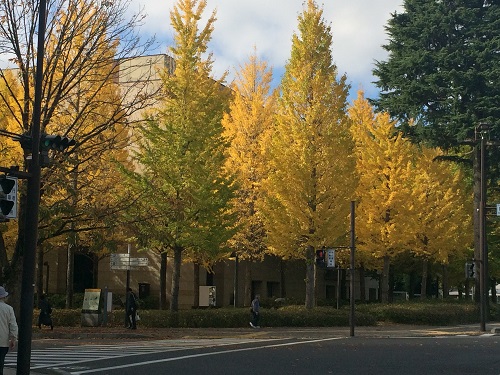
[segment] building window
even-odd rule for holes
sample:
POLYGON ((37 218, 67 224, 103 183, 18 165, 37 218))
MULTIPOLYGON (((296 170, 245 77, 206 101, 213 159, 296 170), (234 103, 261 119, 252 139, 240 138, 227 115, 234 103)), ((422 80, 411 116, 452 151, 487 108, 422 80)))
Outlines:
POLYGON ((267 297, 270 298, 276 297, 280 297, 280 283, 278 282, 267 282, 267 297))

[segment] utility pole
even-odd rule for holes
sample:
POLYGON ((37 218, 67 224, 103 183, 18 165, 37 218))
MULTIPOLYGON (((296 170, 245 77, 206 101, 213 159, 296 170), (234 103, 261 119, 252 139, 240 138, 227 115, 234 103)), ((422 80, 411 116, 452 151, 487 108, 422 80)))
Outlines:
POLYGON ((31 175, 28 179, 26 205, 27 209, 25 221, 25 236, 23 260, 21 294, 19 328, 19 338, 17 358, 17 375, 25 375, 30 373, 30 363, 32 330, 35 264, 38 233, 38 222, 40 191, 40 181, 41 177, 40 156, 41 110, 45 28, 46 30, 46 0, 39 0, 39 7, 38 43, 33 112, 31 128, 32 150, 32 158, 28 166, 28 171, 31 175))
POLYGON ((481 331, 486 331, 486 327, 488 303, 488 257, 486 239, 486 225, 485 220, 486 198, 486 155, 486 137, 489 131, 489 126, 486 124, 480 124, 476 129, 476 138, 480 136, 480 192, 479 215, 479 242, 481 254, 480 261, 480 314, 480 327, 481 331))

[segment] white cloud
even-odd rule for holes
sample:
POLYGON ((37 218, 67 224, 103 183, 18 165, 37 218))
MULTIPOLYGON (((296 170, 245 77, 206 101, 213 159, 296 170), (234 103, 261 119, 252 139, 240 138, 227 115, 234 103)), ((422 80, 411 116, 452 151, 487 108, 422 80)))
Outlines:
MULTIPOLYGON (((304 9, 304 0, 208 0, 205 12, 205 20, 200 23, 200 27, 204 25, 211 12, 215 9, 217 19, 209 48, 213 53, 215 74, 219 75, 228 70, 231 77, 241 64, 245 63, 255 47, 260 58, 266 60, 273 68, 276 74, 282 74, 284 65, 290 56, 291 40, 293 33, 297 30, 298 16, 304 9)), ((376 96, 377 92, 372 83, 374 79, 371 72, 374 66, 374 60, 383 60, 386 56, 382 46, 387 40, 384 28, 391 14, 396 10, 401 11, 403 0, 323 0, 316 0, 318 4, 323 7, 325 21, 332 26, 333 46, 333 57, 340 74, 346 73, 352 88, 352 97, 359 88, 363 88, 368 96, 376 96)), ((170 24, 170 12, 176 4, 176 0, 131 0, 131 11, 135 12, 143 6, 147 17, 142 31, 150 35, 155 34, 161 45, 159 52, 165 52, 172 43, 173 30, 170 24)), ((282 77, 276 76, 276 82, 282 77)))

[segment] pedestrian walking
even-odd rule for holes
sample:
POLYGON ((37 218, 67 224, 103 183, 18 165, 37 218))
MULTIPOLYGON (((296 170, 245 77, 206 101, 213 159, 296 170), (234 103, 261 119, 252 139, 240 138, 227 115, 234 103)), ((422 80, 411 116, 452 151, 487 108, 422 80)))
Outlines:
POLYGON ((53 321, 51 316, 52 310, 51 306, 45 294, 43 294, 40 298, 39 306, 38 306, 40 310, 38 320, 38 326, 41 330, 42 326, 43 325, 52 327, 51 328, 52 331, 53 329, 53 321))
POLYGON ((5 358, 9 350, 13 350, 15 346, 17 338, 18 332, 18 328, 13 308, 4 301, 9 294, 4 287, 0 287, 0 375, 3 375, 4 364, 5 362, 5 358))
POLYGON ((256 295, 254 299, 251 304, 252 321, 250 322, 250 326, 254 328, 260 328, 259 324, 260 316, 260 302, 259 295, 256 295))
POLYGON ((136 329, 136 320, 138 304, 137 303, 137 299, 131 288, 129 288, 128 291, 126 301, 126 309, 127 313, 128 323, 129 324, 127 328, 132 329, 136 329))

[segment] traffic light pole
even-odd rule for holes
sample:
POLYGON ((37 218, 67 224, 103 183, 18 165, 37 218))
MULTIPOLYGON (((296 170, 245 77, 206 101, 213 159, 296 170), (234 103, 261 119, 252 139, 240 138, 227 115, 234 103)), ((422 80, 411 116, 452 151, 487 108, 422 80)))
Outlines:
POLYGON ((34 288, 35 262, 38 233, 38 221, 41 173, 39 144, 40 140, 42 87, 43 72, 44 42, 46 23, 46 0, 39 0, 39 15, 37 57, 33 112, 31 128, 32 146, 32 159, 28 166, 29 176, 27 186, 24 251, 23 258, 19 328, 19 337, 16 374, 23 375, 30 373, 30 364, 32 331, 34 288))

